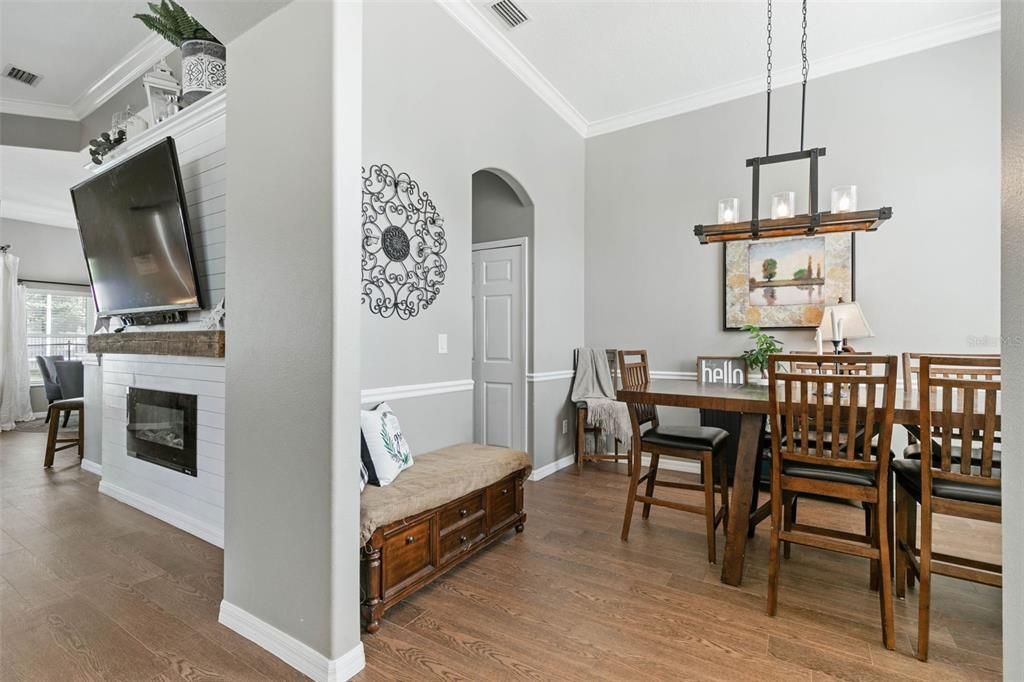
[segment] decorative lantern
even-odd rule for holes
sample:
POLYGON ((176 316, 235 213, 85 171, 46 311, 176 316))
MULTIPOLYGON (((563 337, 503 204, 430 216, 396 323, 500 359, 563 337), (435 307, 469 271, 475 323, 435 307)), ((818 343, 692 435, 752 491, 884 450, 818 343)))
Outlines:
POLYGON ((160 123, 180 111, 178 99, 180 85, 164 59, 154 66, 153 70, 144 75, 143 82, 146 92, 151 117, 154 124, 160 123))

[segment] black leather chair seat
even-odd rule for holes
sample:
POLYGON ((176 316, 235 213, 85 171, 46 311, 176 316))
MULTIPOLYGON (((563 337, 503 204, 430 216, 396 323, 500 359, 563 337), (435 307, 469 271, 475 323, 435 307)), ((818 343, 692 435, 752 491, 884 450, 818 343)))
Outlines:
MULTIPOLYGON (((941 479, 932 479, 932 493, 934 497, 1001 506, 1001 489, 987 486, 941 479)), ((903 459, 894 461, 892 467, 900 484, 912 494, 917 500, 921 500, 921 464, 920 460, 903 459)), ((993 478, 999 479, 999 470, 993 468, 993 478)))
MULTIPOLYGON (((921 443, 912 443, 905 448, 903 455, 905 459, 919 460, 921 455, 921 443)), ((951 448, 951 459, 954 469, 959 468, 962 454, 962 447, 954 444, 951 448)), ((941 462, 941 446, 933 441, 932 452, 933 450, 933 466, 939 467, 941 462)), ((972 457, 972 466, 980 468, 982 461, 980 448, 973 448, 972 457)), ((1001 452, 994 449, 993 454, 992 465, 994 469, 1001 468, 1001 452)))
POLYGON ((641 437, 642 443, 689 450, 704 451, 718 451, 725 443, 729 434, 724 430, 715 427, 695 426, 670 426, 660 425, 645 432, 641 437))
POLYGON ((844 484, 867 486, 875 486, 874 472, 854 469, 842 469, 830 466, 788 462, 783 465, 783 474, 785 475, 844 484))

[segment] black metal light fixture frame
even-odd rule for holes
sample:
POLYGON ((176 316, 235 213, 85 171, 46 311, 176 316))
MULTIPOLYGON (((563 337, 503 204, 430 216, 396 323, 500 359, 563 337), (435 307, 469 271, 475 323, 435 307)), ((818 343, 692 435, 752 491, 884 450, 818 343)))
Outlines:
POLYGON ((750 221, 709 225, 695 225, 694 232, 701 244, 730 241, 751 240, 856 231, 873 231, 892 216, 892 207, 883 207, 876 209, 833 213, 820 211, 818 193, 819 177, 818 170, 819 158, 827 154, 824 146, 804 150, 804 139, 807 81, 809 66, 807 55, 807 0, 802 2, 803 30, 801 44, 802 66, 802 92, 800 130, 800 151, 770 155, 770 136, 772 49, 772 1, 768 0, 767 29, 766 147, 764 156, 747 159, 746 166, 752 168, 752 195, 751 208, 753 217, 750 221), (809 160, 808 212, 790 217, 763 219, 758 218, 760 191, 760 166, 805 160, 809 160))
POLYGON ((892 207, 869 210, 834 213, 819 211, 819 158, 826 155, 826 147, 817 148, 751 158, 746 160, 746 166, 752 169, 752 209, 756 214, 760 196, 760 168, 763 166, 805 160, 809 160, 808 212, 790 217, 762 220, 756 216, 747 222, 729 223, 713 225, 695 225, 694 232, 702 244, 725 241, 810 235, 822 233, 857 231, 873 231, 892 215, 892 207))

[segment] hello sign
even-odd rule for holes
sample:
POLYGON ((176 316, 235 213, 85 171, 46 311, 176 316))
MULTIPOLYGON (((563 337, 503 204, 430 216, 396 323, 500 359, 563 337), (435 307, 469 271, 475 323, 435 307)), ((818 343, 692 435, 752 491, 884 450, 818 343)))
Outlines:
POLYGON ((697 357, 697 379, 699 383, 733 386, 744 386, 747 382, 747 365, 744 357, 711 356, 697 357))

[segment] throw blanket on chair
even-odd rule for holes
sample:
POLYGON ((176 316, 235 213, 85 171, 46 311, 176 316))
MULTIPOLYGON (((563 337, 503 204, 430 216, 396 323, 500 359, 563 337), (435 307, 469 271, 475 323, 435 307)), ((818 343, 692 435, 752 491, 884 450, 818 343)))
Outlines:
POLYGON ((586 402, 588 411, 587 426, 598 427, 623 443, 628 451, 632 435, 632 425, 626 404, 615 400, 616 390, 611 375, 606 352, 602 349, 580 348, 571 396, 573 402, 586 402))

